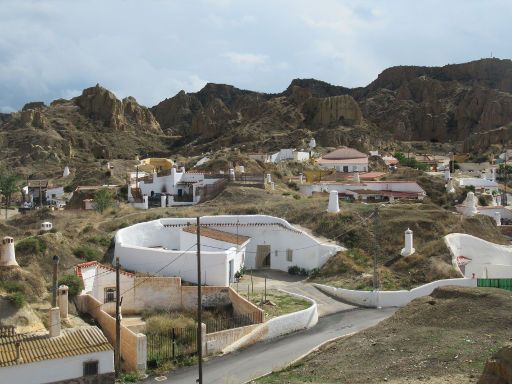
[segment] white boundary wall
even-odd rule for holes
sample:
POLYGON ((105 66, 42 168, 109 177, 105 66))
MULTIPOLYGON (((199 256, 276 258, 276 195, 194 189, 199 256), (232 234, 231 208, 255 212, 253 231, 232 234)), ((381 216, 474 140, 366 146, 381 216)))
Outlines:
POLYGON ((308 301, 313 304, 306 309, 277 317, 273 318, 262 324, 251 332, 234 343, 223 349, 222 353, 229 353, 249 346, 262 341, 268 340, 297 331, 310 328, 316 325, 318 321, 318 309, 317 304, 314 300, 302 295, 281 290, 283 292, 303 299, 308 301))
POLYGON ((452 256, 452 260, 453 266, 465 276, 472 277, 474 273, 476 278, 512 278, 512 246, 501 245, 489 242, 471 235, 458 233, 453 233, 448 235, 444 238, 452 256), (458 256, 463 256, 472 260, 461 269, 456 261, 458 256))
POLYGON ((335 297, 342 301, 365 307, 403 307, 413 300, 419 297, 430 295, 435 288, 446 286, 477 287, 477 279, 460 278, 458 279, 450 279, 438 280, 409 290, 391 291, 370 291, 352 290, 341 288, 336 288, 331 286, 319 284, 313 284, 323 292, 335 297))

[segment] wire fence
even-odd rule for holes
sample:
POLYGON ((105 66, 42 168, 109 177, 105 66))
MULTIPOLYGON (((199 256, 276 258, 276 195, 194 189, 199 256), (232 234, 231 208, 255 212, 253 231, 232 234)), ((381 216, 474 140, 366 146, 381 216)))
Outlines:
POLYGON ((147 358, 149 365, 153 364, 157 364, 158 361, 167 360, 174 360, 183 357, 193 355, 197 353, 197 328, 193 327, 189 327, 185 328, 173 328, 164 332, 150 332, 146 334, 147 340, 147 358))
POLYGON ((206 332, 207 334, 240 327, 256 324, 261 322, 261 313, 253 312, 246 314, 240 315, 227 318, 222 318, 211 319, 204 322, 206 326, 206 332))

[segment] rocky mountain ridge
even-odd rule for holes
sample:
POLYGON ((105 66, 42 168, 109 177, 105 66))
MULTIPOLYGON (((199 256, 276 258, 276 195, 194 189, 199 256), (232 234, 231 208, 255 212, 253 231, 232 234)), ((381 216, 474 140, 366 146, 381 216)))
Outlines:
POLYGON ((82 94, 70 100, 58 99, 47 106, 40 102, 28 103, 20 112, 0 115, 0 161, 10 161, 16 166, 45 161, 61 164, 75 158, 89 159, 134 158, 136 154, 193 154, 230 147, 242 148, 248 151, 267 151, 285 147, 304 147, 312 136, 322 146, 350 145, 362 151, 377 147, 393 149, 399 141, 464 142, 466 150, 484 151, 489 146, 509 143, 512 137, 512 64, 511 60, 483 59, 474 62, 436 67, 395 67, 384 70, 368 87, 351 89, 312 79, 294 79, 283 93, 269 94, 244 90, 228 85, 209 83, 197 93, 180 92, 150 108, 142 107, 132 96, 119 100, 113 93, 98 85, 84 90, 82 94))

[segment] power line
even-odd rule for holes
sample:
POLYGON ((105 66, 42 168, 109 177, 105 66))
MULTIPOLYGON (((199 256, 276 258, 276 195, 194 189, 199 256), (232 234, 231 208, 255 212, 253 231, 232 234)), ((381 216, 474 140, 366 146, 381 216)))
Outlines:
MULTIPOLYGON (((187 252, 195 246, 198 244, 192 244, 188 249, 184 251, 176 258, 170 262, 165 265, 157 271, 154 273, 156 274, 166 268, 170 265, 175 262, 187 252)), ((150 279, 154 276, 149 276, 144 279, 138 283, 127 289, 121 293, 121 296, 126 293, 140 285, 149 279, 150 279)), ((35 330, 29 333, 36 333, 40 331, 46 331, 47 329, 46 327, 42 327, 35 330)), ((93 310, 100 307, 106 303, 100 303, 100 304, 92 308, 92 310, 93 310)), ((70 319, 78 318, 81 317, 77 315, 73 315, 67 318, 70 319)), ((50 323, 47 328, 52 328, 50 327, 54 325, 57 323, 50 323)), ((10 344, 8 343, 0 343, 0 345, 10 344)), ((111 273, 115 273, 116 272, 110 271, 111 273)))

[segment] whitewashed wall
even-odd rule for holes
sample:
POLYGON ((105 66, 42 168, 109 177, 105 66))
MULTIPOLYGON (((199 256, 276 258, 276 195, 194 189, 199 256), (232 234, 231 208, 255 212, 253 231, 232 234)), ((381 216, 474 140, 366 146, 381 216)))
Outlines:
POLYGON ((464 276, 472 277, 474 273, 476 278, 512 278, 512 246, 498 245, 470 235, 458 233, 453 233, 448 235, 444 238, 452 256, 452 262, 455 268, 460 269, 455 258, 459 256, 463 256, 472 260, 464 267, 464 276))
POLYGON ((99 374, 110 373, 114 371, 114 362, 113 351, 104 351, 102 352, 92 353, 58 359, 45 360, 43 361, 0 368, 0 383, 5 384, 11 383, 28 384, 52 383, 53 382, 78 378, 83 376, 83 363, 92 360, 98 360, 98 366, 99 374))
POLYGON ((268 340, 287 334, 304 329, 310 328, 316 325, 318 321, 318 312, 317 303, 308 297, 285 291, 282 292, 298 297, 311 302, 311 306, 303 310, 273 318, 262 324, 245 336, 223 349, 223 353, 229 353, 254 344, 258 342, 268 340))
POLYGON ((473 287, 477 286, 477 279, 459 278, 461 279, 448 279, 435 281, 410 290, 390 291, 372 291, 352 290, 341 288, 336 288, 331 286, 319 284, 313 284, 322 291, 343 301, 352 304, 365 307, 401 307, 406 305, 411 301, 419 297, 430 295, 435 288, 445 286, 452 286, 473 287))
POLYGON ((383 190, 397 192, 401 192, 426 193, 417 183, 411 182, 375 182, 353 183, 322 182, 321 182, 320 183, 310 184, 301 184, 298 186, 301 193, 309 196, 314 192, 318 192, 335 190, 341 193, 346 193, 347 191, 360 190, 362 189, 374 191, 379 190, 383 190))
MULTIPOLYGON (((315 238, 291 226, 286 220, 266 215, 244 215, 240 216, 203 216, 200 223, 209 224, 211 228, 251 237, 246 249, 237 249, 231 244, 204 238, 205 249, 202 259, 202 268, 206 273, 206 284, 217 285, 229 285, 229 260, 235 260, 235 273, 242 266, 244 257, 246 268, 255 268, 257 245, 271 245, 271 268, 287 271, 289 266, 295 265, 308 269, 320 267, 342 247, 329 244, 322 244, 315 238), (293 249, 292 261, 287 261, 287 249, 293 249)), ((155 273, 165 265, 172 261, 171 265, 158 273, 164 276, 181 276, 185 281, 196 282, 197 278, 195 272, 196 267, 195 246, 181 256, 179 255, 195 243, 195 235, 183 233, 182 227, 163 227, 167 224, 195 224, 195 218, 167 218, 138 224, 119 230, 116 235, 115 255, 120 257, 121 263, 125 268, 136 271, 155 273)))

